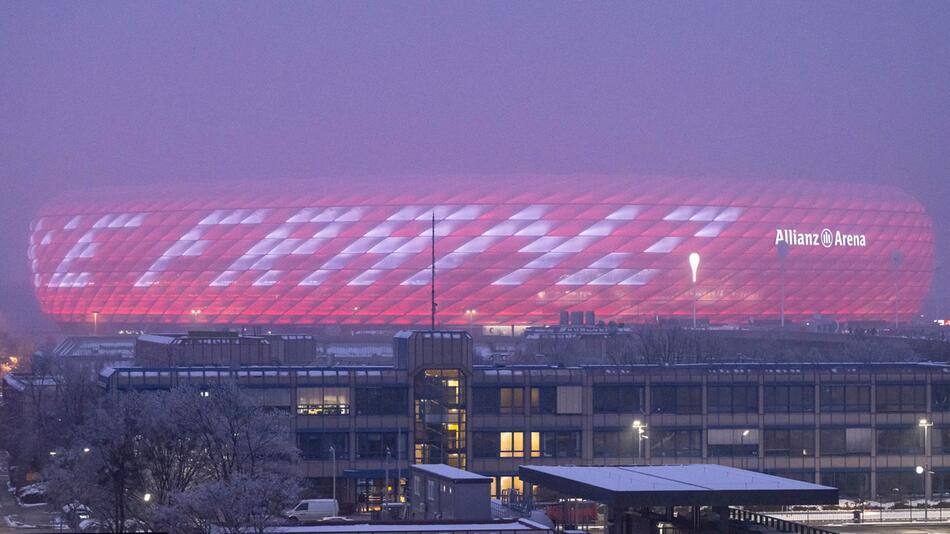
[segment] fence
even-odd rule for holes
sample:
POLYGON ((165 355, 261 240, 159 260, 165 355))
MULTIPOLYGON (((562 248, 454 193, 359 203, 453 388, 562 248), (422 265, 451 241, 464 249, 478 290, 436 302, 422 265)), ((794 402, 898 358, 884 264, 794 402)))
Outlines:
MULTIPOLYGON (((940 508, 914 508, 894 510, 872 509, 861 511, 861 522, 902 522, 925 521, 945 521, 950 520, 950 509, 940 508)), ((832 511, 819 511, 768 512, 769 516, 786 520, 812 524, 836 524, 853 522, 854 516, 854 510, 832 511)))
POLYGON ((834 532, 817 527, 804 524, 795 520, 782 518, 772 515, 761 514, 745 510, 730 508, 730 519, 733 520, 753 523, 761 525, 783 532, 789 532, 803 534, 835 534, 834 532))

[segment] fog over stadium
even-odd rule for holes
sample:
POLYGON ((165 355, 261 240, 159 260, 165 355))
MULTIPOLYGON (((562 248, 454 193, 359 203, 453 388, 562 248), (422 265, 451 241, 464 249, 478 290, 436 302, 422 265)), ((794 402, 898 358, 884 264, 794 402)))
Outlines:
MULTIPOLYGON (((52 279, 69 246, 57 260, 33 249, 45 238, 30 221, 83 213, 147 213, 182 200, 174 191, 191 191, 187 216, 167 224, 185 225, 218 209, 253 209, 259 200, 237 203, 252 182, 260 200, 287 194, 283 184, 302 181, 318 191, 331 186, 343 195, 354 177, 390 200, 401 194, 418 206, 517 205, 542 204, 522 196, 532 192, 568 205, 588 193, 621 199, 604 205, 637 204, 650 192, 630 177, 658 176, 681 195, 656 217, 660 222, 677 207, 725 207, 772 201, 783 194, 818 206, 876 203, 867 220, 804 222, 792 215, 761 228, 760 240, 797 240, 790 232, 841 231, 876 257, 869 264, 856 244, 835 282, 846 291, 823 297, 853 302, 856 315, 885 318, 893 315, 894 272, 870 282, 862 272, 893 270, 895 250, 901 246, 900 317, 943 318, 948 289, 943 266, 949 258, 950 120, 950 38, 945 31, 950 9, 946 3, 794 3, 754 11, 744 4, 587 5, 534 3, 424 4, 304 4, 274 5, 213 3, 174 7, 164 4, 39 5, 7 3, 0 6, 0 177, 5 193, 0 199, 0 328, 55 333, 57 321, 78 321, 107 302, 65 297, 72 289, 52 279), (901 210, 911 205, 922 232, 889 231, 890 251, 873 235, 894 222, 875 218, 874 210, 901 210), (137 204, 94 202, 116 191, 151 191, 157 185, 165 192, 137 204), (483 194, 482 176, 511 176, 511 180, 483 194), (743 183, 741 194, 716 196, 721 184, 743 183), (429 182, 420 192, 403 176, 420 176, 429 182), (589 190, 593 176, 609 178, 589 190)), ((657 268, 643 261, 584 272, 609 252, 591 248, 556 274, 603 277, 612 268, 619 283, 657 268)), ((678 285, 652 313, 679 316, 690 313, 684 248, 678 285)), ((446 272, 445 321, 464 322, 464 310, 491 305, 493 297, 483 292, 483 304, 452 304, 453 274, 446 272)), ((359 206, 367 197, 329 204, 305 190, 277 208, 359 206)), ((300 271, 301 280, 279 279, 295 287, 321 265, 254 270, 234 283, 251 288, 267 271, 300 271)), ((535 312, 545 321, 556 319, 557 303, 529 312, 497 309, 498 319, 515 321, 535 312)), ((740 297, 715 304, 733 319, 749 314, 740 297)), ((144 273, 164 252, 160 252, 115 270, 144 273)), ((820 306, 796 306, 791 289, 788 310, 799 318, 824 311, 820 306)), ((424 296, 397 321, 411 324, 425 313, 424 296)), ((251 248, 221 255, 220 275, 251 248)), ((608 307, 603 316, 630 319, 640 311, 608 307)), ((704 257, 700 269, 713 276, 718 252, 704 257)), ((483 272, 484 292, 507 273, 483 272)), ((169 311, 179 323, 192 308, 181 303, 169 311)), ((338 305, 352 307, 375 305, 369 297, 354 305, 347 297, 338 305)), ((500 212, 486 219, 486 226, 516 214, 500 212)), ((412 266, 411 276, 424 269, 424 251, 412 266)), ((763 298, 775 310, 775 284, 763 298)), ((303 304, 300 313, 331 317, 303 304)), ((491 228, 469 227, 472 239, 491 228)), ((317 293, 286 303, 296 306, 317 293)))

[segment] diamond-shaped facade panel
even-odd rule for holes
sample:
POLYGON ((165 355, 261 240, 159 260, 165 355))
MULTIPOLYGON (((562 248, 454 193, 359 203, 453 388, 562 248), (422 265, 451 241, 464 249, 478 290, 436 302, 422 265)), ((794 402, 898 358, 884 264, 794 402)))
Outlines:
POLYGON ((600 319, 633 322, 691 315, 694 298, 698 316, 715 324, 778 318, 783 290, 787 318, 798 321, 819 316, 842 320, 904 320, 918 314, 934 273, 934 237, 930 219, 917 201, 895 188, 798 182, 761 183, 726 180, 510 176, 382 180, 339 180, 317 185, 297 182, 226 188, 94 193, 66 197, 50 203, 32 223, 29 254, 36 294, 45 312, 61 323, 89 322, 95 311, 100 321, 124 324, 428 324, 433 212, 439 324, 547 324, 557 322, 560 310, 594 310, 600 319), (694 288, 688 257, 694 251, 701 256, 694 288))

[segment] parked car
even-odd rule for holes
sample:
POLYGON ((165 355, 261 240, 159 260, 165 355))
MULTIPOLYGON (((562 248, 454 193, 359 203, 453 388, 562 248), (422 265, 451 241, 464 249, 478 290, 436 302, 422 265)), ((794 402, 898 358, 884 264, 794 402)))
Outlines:
POLYGON ((65 504, 62 508, 62 520, 72 529, 78 529, 81 522, 91 518, 91 510, 83 504, 76 502, 65 504))
MULTIPOLYGON (((101 521, 94 519, 87 519, 79 523, 79 532, 112 532, 114 530, 110 521, 101 521)), ((142 521, 135 519, 127 519, 124 523, 124 532, 133 533, 144 533, 149 532, 148 526, 142 521)))
POLYGON ((339 505, 337 500, 333 499, 307 499, 301 501, 293 508, 284 512, 284 514, 289 520, 297 522, 318 521, 330 517, 339 516, 339 505))
POLYGON ((46 482, 40 482, 21 487, 16 492, 16 496, 18 503, 22 506, 39 506, 47 503, 47 492, 48 490, 46 482))

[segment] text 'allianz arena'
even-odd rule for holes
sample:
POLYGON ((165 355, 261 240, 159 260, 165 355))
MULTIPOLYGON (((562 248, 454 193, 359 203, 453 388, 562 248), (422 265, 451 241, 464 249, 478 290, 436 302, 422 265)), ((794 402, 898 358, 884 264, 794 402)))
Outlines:
POLYGON ((430 315, 431 215, 435 213, 438 320, 439 324, 548 324, 557 322, 561 310, 595 311, 599 319, 632 322, 691 316, 695 297, 697 316, 714 324, 778 318, 783 288, 787 319, 893 320, 896 313, 903 321, 919 313, 933 275, 934 239, 931 221, 918 201, 894 188, 847 184, 607 177, 507 176, 289 182, 237 187, 73 194, 48 204, 32 224, 29 254, 36 294, 45 312, 60 323, 90 323, 95 312, 98 320, 131 325, 163 324, 276 325, 343 324, 426 325, 430 315), (694 289, 688 257, 695 251, 700 259, 694 289))

